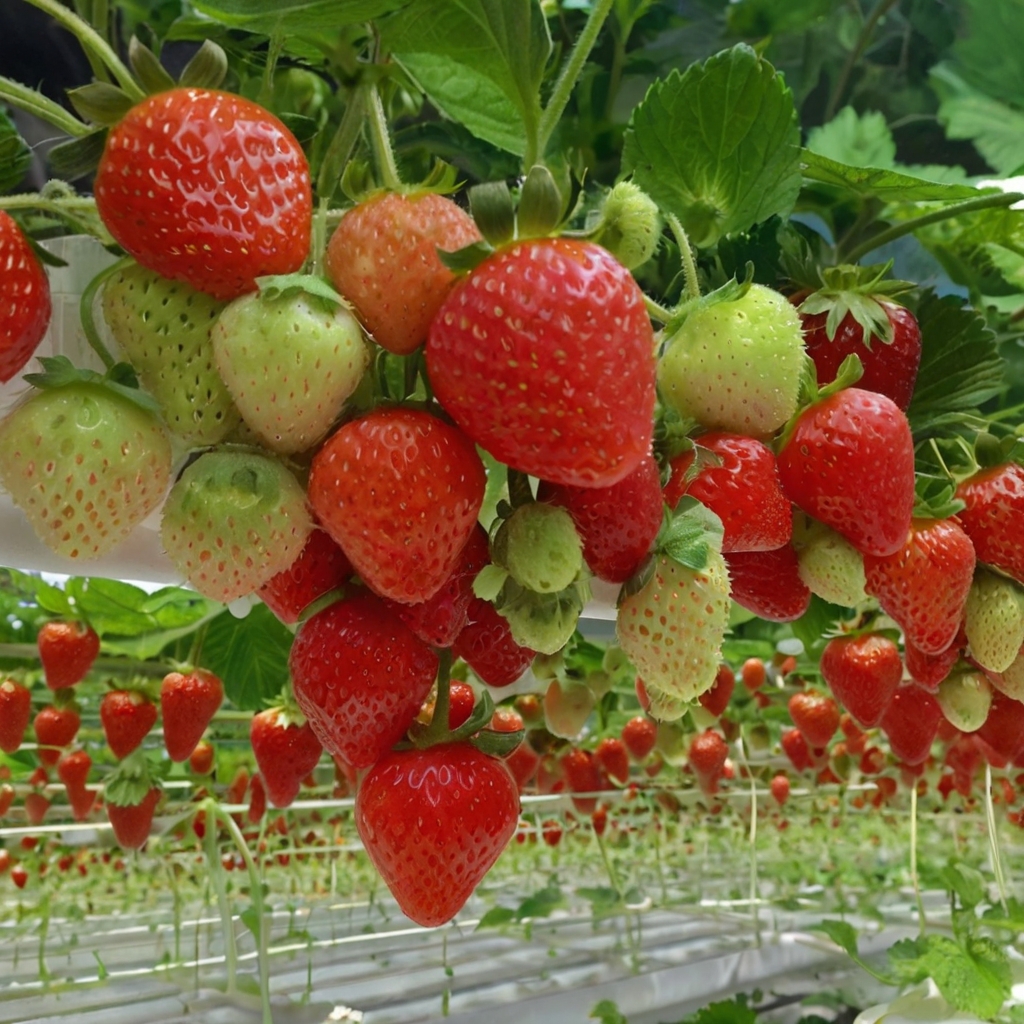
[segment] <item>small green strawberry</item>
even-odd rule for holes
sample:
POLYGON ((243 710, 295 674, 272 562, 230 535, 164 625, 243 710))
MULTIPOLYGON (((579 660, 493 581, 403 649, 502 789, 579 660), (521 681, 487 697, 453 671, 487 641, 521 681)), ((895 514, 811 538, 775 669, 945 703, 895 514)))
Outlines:
POLYGON ((973 660, 983 668, 995 673, 1002 673, 1012 664, 1024 642, 1024 593, 1012 580, 980 568, 975 574, 964 610, 964 627, 973 660))
POLYGON ((579 580, 556 593, 540 594, 519 585, 509 577, 494 601, 496 610, 507 620, 513 638, 518 645, 546 655, 554 654, 563 648, 574 633, 581 613, 590 597, 590 589, 585 580, 579 580))
POLYGON ((1006 668, 1001 674, 993 676, 991 680, 996 688, 1005 695, 1018 701, 1024 703, 1024 646, 1022 646, 1011 665, 1006 668))
POLYGON ((161 537, 165 551, 183 574, 202 595, 226 603, 257 590, 276 574, 288 568, 300 554, 313 527, 302 488, 289 471, 272 457, 244 450, 219 449, 205 453, 187 467, 168 495, 161 525, 161 537))
POLYGON ((665 403, 685 418, 692 418, 706 428, 758 437, 772 434, 786 423, 796 411, 805 357, 799 314, 783 295, 756 283, 736 298, 703 299, 670 336, 658 368, 658 386, 665 403))
POLYGON ((66 357, 40 358, 46 372, 25 378, 38 387, 0 423, 0 482, 29 520, 40 539, 57 554, 74 559, 98 558, 123 541, 160 504, 170 480, 172 454, 167 434, 154 413, 139 403, 144 401, 138 390, 118 383, 117 366, 106 378, 90 371, 76 371, 66 357))
POLYGON ((622 181, 615 185, 605 197, 600 210, 600 218, 593 240, 607 249, 628 269, 632 270, 640 266, 653 256, 657 246, 662 226, 662 220, 657 206, 650 197, 631 181, 622 181))
POLYGON ((505 565, 513 579, 523 587, 541 594, 551 594, 563 590, 573 582, 583 566, 582 545, 572 518, 565 509, 541 502, 529 502, 518 507, 502 524, 495 536, 492 556, 496 564, 505 565))
POLYGON ((846 607, 854 607, 866 600, 864 560, 862 554, 847 540, 835 531, 819 522, 799 514, 794 519, 793 545, 797 551, 800 577, 812 593, 830 603, 846 607))
POLYGON ((358 322, 336 296, 331 300, 329 287, 316 279, 300 278, 294 281, 285 280, 234 300, 220 315, 211 331, 215 363, 243 418, 266 446, 280 453, 305 452, 326 436, 359 383, 369 360, 369 351, 358 322))
POLYGON ((943 714, 947 721, 962 732, 968 733, 977 731, 986 722, 993 697, 992 688, 985 674, 978 670, 953 671, 940 685, 935 695, 943 714))
POLYGON ((101 296, 104 318, 113 337, 138 374, 141 384, 156 400, 170 431, 193 446, 213 445, 224 439, 239 424, 239 416, 213 362, 210 328, 226 304, 181 282, 170 280, 127 260, 104 281, 101 296))
POLYGON ((650 693, 681 702, 692 702, 715 684, 721 659, 721 644, 728 625, 730 606, 730 587, 727 569, 720 550, 722 531, 721 520, 702 505, 688 497, 681 500, 676 515, 656 545, 652 571, 636 585, 625 584, 616 616, 618 643, 629 656, 650 693))

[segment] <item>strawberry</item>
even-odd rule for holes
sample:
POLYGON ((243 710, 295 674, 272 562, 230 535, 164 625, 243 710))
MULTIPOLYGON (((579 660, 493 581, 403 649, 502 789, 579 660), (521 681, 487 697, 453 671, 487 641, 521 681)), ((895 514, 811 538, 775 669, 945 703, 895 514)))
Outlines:
POLYGON ((817 770, 821 768, 824 762, 824 758, 820 756, 817 750, 810 748, 802 733, 798 729, 794 728, 782 731, 780 740, 783 751, 796 771, 801 772, 812 769, 817 770))
POLYGON ((43 360, 48 372, 32 379, 45 389, 35 391, 0 422, 0 482, 30 522, 39 538, 56 553, 68 558, 96 558, 118 545, 156 508, 163 497, 170 477, 171 451, 166 433, 155 416, 124 395, 98 381, 75 379, 61 386, 57 375, 64 369, 75 374, 63 357, 43 360))
POLYGON ((697 437, 693 447, 670 461, 671 476, 664 490, 665 501, 673 509, 684 494, 690 494, 717 514, 724 525, 722 553, 775 550, 788 543, 792 534, 792 508, 780 487, 774 455, 767 446, 753 438, 735 434, 711 432, 697 437), (699 454, 701 460, 694 471, 695 458, 699 454), (710 452, 714 462, 704 453, 710 452))
POLYGON ((273 806, 280 808, 289 806, 298 795, 302 782, 320 760, 323 748, 309 722, 296 718, 293 712, 288 712, 281 708, 270 708, 255 715, 250 724, 250 741, 266 794, 273 806))
POLYGON ((0 785, 0 819, 6 816, 12 805, 16 794, 15 789, 8 783, 4 783, 0 785))
POLYGON ((224 692, 221 680, 211 672, 198 668, 186 673, 170 672, 162 679, 160 690, 160 704, 163 723, 164 744, 171 761, 182 762, 190 758, 195 751, 202 735, 223 701, 224 692))
POLYGON ((275 575, 256 591, 260 598, 283 623, 290 624, 297 622, 304 609, 317 599, 332 590, 342 588, 352 574, 352 566, 342 550, 324 530, 314 527, 299 555, 290 566, 275 575))
POLYGON ((729 665, 724 662, 719 665, 714 685, 698 697, 699 702, 703 708, 716 718, 721 717, 730 702, 735 686, 735 675, 729 665))
MULTIPOLYGON (((558 759, 569 791, 574 794, 596 794, 606 787, 601 776, 600 764, 591 752, 580 748, 571 748, 558 759)), ((590 795, 572 796, 572 804, 582 814, 590 815, 596 810, 598 798, 590 795)))
POLYGON ((594 758, 607 777, 621 785, 628 783, 630 769, 629 752, 623 740, 616 737, 604 737, 598 744, 594 752, 594 758))
POLYGON ((654 340, 642 293, 630 274, 605 250, 592 243, 562 238, 539 238, 513 244, 496 252, 455 286, 432 321, 426 347, 427 370, 438 401, 473 441, 511 468, 560 484, 589 487, 611 486, 632 472, 651 449, 655 393, 654 340))
POLYGON ((154 785, 135 803, 116 804, 108 797, 105 804, 106 812, 117 842, 124 849, 141 849, 148 839, 156 806, 162 796, 162 790, 154 785))
POLYGON ((369 767, 404 736, 429 692, 438 668, 438 656, 415 636, 374 594, 364 591, 330 605, 306 621, 298 631, 291 650, 289 664, 297 702, 315 735, 328 752, 355 768, 369 767))
POLYGON ((453 654, 467 663, 477 677, 489 686, 500 688, 516 682, 531 665, 536 652, 521 646, 514 640, 507 620, 500 615, 489 602, 473 597, 470 602, 467 614, 467 623, 452 646, 453 654))
POLYGON ((19 226, 8 213, 0 210, 0 267, 4 268, 0 280, 0 383, 6 383, 14 378, 30 360, 49 325, 52 309, 48 277, 19 226))
POLYGON ((1012 581, 1002 576, 980 569, 975 575, 964 609, 964 631, 969 645, 971 658, 984 669, 994 673, 1001 673, 1012 664, 1024 642, 1024 592, 1012 581))
POLYGON ((1024 704, 1002 693, 995 693, 993 697, 988 714, 984 723, 974 735, 999 756, 1008 761, 1014 760, 1024 749, 1024 704))
POLYGON ((355 806, 356 826, 368 855, 405 915, 424 928, 441 925, 457 914, 515 833, 519 812, 519 799, 514 780, 503 763, 480 752, 468 743, 453 743, 386 754, 368 773, 358 790, 355 806))
POLYGON ((895 757, 905 764, 913 766, 923 763, 928 757, 943 716, 939 705, 933 694, 911 683, 898 687, 883 715, 879 724, 889 741, 890 749, 895 757))
MULTIPOLYGON (((74 740, 80 726, 80 716, 74 707, 66 705, 61 706, 49 705, 40 710, 36 715, 33 723, 37 744, 42 748, 64 748, 74 740)), ((36 754, 43 765, 52 766, 56 764, 60 756, 60 749, 39 749, 36 754)))
POLYGON ((994 685, 1003 693, 1016 700, 1024 700, 1024 647, 1023 645, 1012 664, 1001 674, 989 676, 994 685))
POLYGON ((914 448, 910 428, 904 413, 887 397, 857 388, 845 388, 808 407, 799 415, 778 456, 778 469, 783 491, 801 510, 840 533, 864 554, 891 555, 905 544, 914 505, 914 448))
MULTIPOLYGON (((190 770, 198 775, 208 775, 213 768, 215 757, 214 746, 205 740, 200 740, 195 746, 188 758, 190 770)), ((166 741, 166 711, 165 714, 165 743, 166 741)))
MULTIPOLYGON (((467 721, 473 713, 476 703, 476 693, 469 684, 459 681, 451 680, 449 686, 448 728, 453 731, 457 729, 467 721)), ((426 701, 417 717, 419 721, 428 724, 433 720, 436 705, 434 696, 426 701)), ((516 731, 512 729, 506 731, 516 731)))
POLYGON ((547 730, 555 736, 573 740, 581 734, 595 706, 596 701, 592 690, 586 684, 567 679, 553 678, 549 683, 543 699, 544 719, 547 730))
POLYGON ((37 635, 37 645, 48 687, 57 690, 75 685, 90 671, 100 649, 100 639, 92 628, 82 623, 74 622, 51 621, 43 624, 37 635))
POLYGON ((250 780, 250 801, 246 816, 247 820, 252 824, 258 824, 266 812, 267 796, 262 777, 257 771, 250 780))
POLYGON ((892 553, 883 556, 870 554, 865 555, 866 591, 879 601, 881 608, 901 626, 909 642, 925 654, 939 654, 952 644, 959 630, 975 567, 975 553, 972 543, 955 519, 934 520, 914 519, 904 543, 892 553))
POLYGON ((620 584, 635 573, 652 546, 663 520, 663 501, 659 466, 649 452, 630 473, 612 486, 598 488, 562 485, 541 479, 537 492, 537 499, 566 509, 572 518, 583 546, 583 557, 592 573, 600 579, 620 584))
POLYGON ((472 443, 460 430, 420 410, 402 407, 380 408, 339 428, 314 457, 309 483, 309 500, 323 528, 337 541, 364 582, 379 595, 408 605, 423 602, 437 593, 452 573, 473 530, 483 500, 486 477, 483 465, 472 443))
POLYGON ((934 691, 949 674, 953 666, 960 657, 962 644, 956 641, 940 654, 930 654, 923 652, 910 641, 904 638, 904 660, 908 674, 923 688, 934 691))
POLYGON ((896 644, 879 634, 865 634, 858 636, 844 636, 831 639, 824 648, 820 661, 822 676, 835 697, 862 728, 871 728, 878 725, 894 696, 902 678, 903 667, 896 644))
POLYGON ((804 690, 796 693, 789 699, 788 709, 794 724, 806 740, 810 748, 814 749, 827 747, 840 724, 840 712, 833 699, 814 690, 804 690))
POLYGON ((1024 533, 1024 467, 1015 462, 1008 462, 980 470, 957 486, 956 497, 966 503, 966 507, 956 515, 974 545, 979 561, 996 568, 1024 584, 1024 548, 1019 539, 1024 533))
POLYGON ((845 607, 854 607, 868 599, 865 589, 864 556, 844 537, 825 525, 798 513, 794 522, 793 545, 797 551, 799 575, 811 592, 827 602, 845 607))
POLYGON ((725 555, 725 561, 729 571, 731 597, 733 601, 762 618, 770 621, 785 622, 796 620, 806 612, 811 600, 811 592, 800 576, 797 553, 790 543, 776 549, 767 551, 736 551, 725 555))
POLYGON ((28 823, 32 825, 40 825, 43 821, 48 810, 51 804, 49 799, 43 794, 39 792, 31 792, 25 796, 24 803, 25 812, 28 823))
POLYGON ((5 679, 0 685, 0 749, 9 754, 15 753, 20 747, 31 716, 31 694, 28 688, 11 679, 5 679))
POLYGON ((144 267, 226 301, 256 289, 257 277, 296 272, 307 257, 310 242, 312 198, 308 166, 303 151, 289 130, 274 115, 241 96, 213 90, 181 87, 161 91, 136 105, 108 135, 94 183, 97 211, 115 240, 144 267))
POLYGON ((492 547, 493 559, 506 568, 512 579, 522 587, 535 593, 552 594, 565 590, 577 577, 583 565, 582 545, 571 516, 564 508, 537 501, 530 501, 519 506, 503 521, 494 536, 492 547))
POLYGON ((15 864, 10 870, 10 878, 17 888, 22 889, 26 886, 29 877, 27 869, 22 864, 15 864))
POLYGON ((961 732, 972 733, 978 730, 986 721, 993 698, 993 690, 984 672, 972 668, 952 672, 939 686, 935 695, 943 715, 948 722, 961 732))
POLYGON ((155 724, 157 717, 157 706, 137 691, 123 691, 113 690, 106 693, 101 701, 99 711, 101 723, 109 748, 120 761, 139 746, 155 724))
POLYGON ((621 738, 631 757, 638 762, 644 761, 653 750, 657 739, 657 729, 653 721, 643 716, 635 716, 626 722, 622 729, 621 738))
POLYGON ((114 339, 137 372, 142 386, 155 398, 170 432, 189 444, 199 447, 219 443, 240 424, 240 417, 214 364, 210 330, 225 304, 179 281, 173 281, 130 261, 104 280, 101 296, 104 319, 114 339))
POLYGON ((512 752, 506 755, 503 759, 514 779, 518 790, 521 794, 524 789, 536 776, 540 763, 540 758, 529 742, 523 741, 512 752))
POLYGON ((399 355, 409 354, 426 340, 430 324, 457 279, 441 261, 436 250, 455 251, 480 240, 480 233, 471 217, 450 199, 430 192, 417 194, 378 193, 345 213, 329 242, 325 260, 328 276, 341 294, 352 303, 360 320, 381 347, 399 355))
POLYGON ((254 591, 292 564, 301 552, 313 527, 302 489, 288 470, 276 460, 255 452, 227 449, 208 451, 188 465, 167 496, 161 523, 161 541, 170 559, 195 588, 206 597, 227 603, 254 591))
POLYGON ((57 764, 57 775, 64 785, 74 818, 77 822, 87 819, 95 802, 95 793, 86 786, 92 763, 90 756, 83 748, 64 753, 57 764))
POLYGON ((706 730, 693 738, 688 749, 687 759, 696 777, 701 791, 708 795, 714 794, 718 788, 718 783, 722 775, 728 755, 728 747, 722 736, 714 730, 706 730))
POLYGON ((689 315, 670 339, 658 369, 659 390, 666 404, 685 418, 691 418, 707 429, 758 437, 770 435, 783 426, 796 410, 804 357, 800 320, 795 310, 782 294, 756 283, 737 298, 703 304, 689 315))
POLYGON ((756 656, 745 660, 741 667, 740 678, 745 688, 752 693, 758 691, 765 683, 767 679, 767 671, 764 661, 756 656))
POLYGON ((770 784, 770 791, 773 798, 780 807, 784 806, 788 799, 790 794, 790 782, 787 775, 780 773, 772 777, 770 784))
POLYGON ((220 313, 210 333, 216 367, 245 422, 265 447, 287 454, 306 451, 318 443, 336 422, 344 405, 360 381, 370 358, 361 328, 345 307, 295 287, 278 294, 267 291, 238 297, 220 313))

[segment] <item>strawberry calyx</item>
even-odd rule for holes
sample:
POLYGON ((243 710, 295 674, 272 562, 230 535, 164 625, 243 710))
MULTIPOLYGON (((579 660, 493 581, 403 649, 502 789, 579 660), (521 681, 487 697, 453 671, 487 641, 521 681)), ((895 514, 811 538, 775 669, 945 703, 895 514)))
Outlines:
POLYGON ((755 266, 749 260, 745 266, 744 277, 742 281, 735 277, 731 278, 721 286, 706 294, 684 299, 670 313, 661 335, 667 346, 688 318, 695 313, 721 303, 736 302, 744 297, 754 282, 755 266))
POLYGON ((140 695, 145 700, 155 704, 159 704, 160 687, 158 681, 138 676, 121 680, 109 678, 104 682, 109 692, 122 692, 140 695))
POLYGON ((331 311, 338 307, 351 311, 351 304, 333 288, 327 280, 320 276, 300 272, 288 274, 262 276, 255 279, 261 299, 270 302, 298 297, 312 299, 325 306, 331 311))
POLYGON ((138 806, 153 788, 158 788, 162 772, 149 761, 140 747, 124 758, 106 780, 103 789, 104 799, 106 803, 116 806, 138 806))
POLYGON ((800 418, 808 409, 847 388, 854 386, 863 375, 863 365, 857 354, 851 354, 844 359, 833 381, 821 387, 818 386, 815 365, 810 357, 806 356, 804 362, 804 373, 800 385, 801 391, 799 403, 792 417, 784 426, 776 439, 774 447, 776 452, 781 452, 788 442, 800 418))
POLYGON ((633 270, 649 260, 653 256, 658 244, 662 228, 662 218, 657 204, 631 180, 617 183, 606 195, 600 206, 588 220, 588 228, 582 232, 566 232, 572 236, 585 238, 607 249, 629 270, 633 270))
POLYGON ((52 695, 52 705, 60 711, 70 711, 80 715, 81 708, 76 699, 75 686, 67 686, 56 689, 52 695))
POLYGON ((105 375, 93 370, 75 367, 65 355, 52 356, 39 356, 38 360, 44 366, 44 372, 23 375, 26 382, 41 390, 48 390, 80 384, 98 385, 131 402, 150 413, 159 414, 159 407, 153 398, 140 389, 134 369, 127 363, 117 363, 110 367, 105 375))
POLYGON ((915 476, 915 501, 913 512, 913 519, 947 519, 966 507, 966 503, 955 496, 955 483, 944 477, 921 474, 915 476))

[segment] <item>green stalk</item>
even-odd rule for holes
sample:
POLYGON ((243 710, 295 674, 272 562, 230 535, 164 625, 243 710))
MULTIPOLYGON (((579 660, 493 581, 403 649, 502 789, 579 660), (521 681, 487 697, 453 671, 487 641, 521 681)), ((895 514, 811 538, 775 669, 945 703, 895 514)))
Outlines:
MULTIPOLYGON (((366 91, 364 87, 352 91, 339 125, 326 150, 317 179, 316 190, 319 197, 324 200, 329 200, 334 193, 345 166, 349 159, 361 132, 366 115, 366 91)), ((318 256, 314 250, 314 260, 318 256)))
POLYGON ((828 103, 824 117, 825 122, 831 121, 836 112, 839 103, 846 91, 853 70, 870 43, 871 38, 878 23, 885 14, 899 2, 899 0, 879 0, 871 14, 867 19, 853 49, 849 53, 828 103))
POLYGON ((270 38, 268 45, 267 58, 257 100, 263 107, 269 107, 273 96, 274 78, 278 61, 284 46, 284 35, 276 31, 270 38))
POLYGON ((81 296, 79 307, 80 318, 84 334, 90 346, 101 360, 108 371, 116 364, 116 360, 101 339, 93 312, 97 293, 105 281, 126 266, 130 261, 127 257, 98 273, 90 282, 81 296))
POLYGON ((368 125, 378 171, 383 185, 390 191, 401 191, 402 183, 395 160, 390 138, 389 130, 379 90, 373 87, 370 96, 368 125))
POLYGON ((910 872, 917 905, 919 921, 919 935, 924 938, 926 932, 926 920, 922 897, 920 889, 917 861, 918 831, 918 796, 916 784, 911 786, 911 812, 910 835, 910 872))
POLYGON ((543 157, 550 139, 562 116, 581 73, 613 5, 614 0, 597 0, 558 78, 537 126, 535 147, 528 145, 523 164, 527 170, 543 157))
POLYGON ((71 136, 79 137, 89 134, 93 129, 75 117, 56 102, 30 88, 4 76, 0 76, 0 98, 14 106, 43 120, 71 136))
POLYGON ((986 762, 985 773, 985 805, 987 832, 994 875, 999 895, 1000 901, 1004 914, 1008 914, 1007 899, 1007 889, 998 839, 998 835, 992 798, 992 782, 991 765, 986 762))
POLYGON ((1007 207, 1024 200, 1024 195, 1017 193, 997 193, 990 194, 948 205, 923 215, 904 221, 878 233, 860 244, 848 253, 839 255, 839 262, 855 264, 863 257, 877 248, 926 226, 967 213, 987 209, 1007 207))
POLYGON ((27 2, 48 14, 75 36, 87 54, 99 58, 112 74, 124 91, 135 103, 145 98, 145 93, 136 82, 131 72, 103 37, 85 21, 57 0, 25 0, 27 2))
POLYGON ((235 994, 237 990, 238 955, 232 915, 227 895, 223 866, 218 858, 217 849, 218 810, 212 801, 203 801, 206 814, 206 826, 204 842, 204 849, 209 867, 210 876, 216 895, 222 926, 225 948, 226 990, 228 994, 235 994))
POLYGON ((684 277, 684 293, 686 301, 700 298, 700 290, 695 259, 688 236, 677 217, 673 214, 668 214, 666 218, 679 247, 684 277))

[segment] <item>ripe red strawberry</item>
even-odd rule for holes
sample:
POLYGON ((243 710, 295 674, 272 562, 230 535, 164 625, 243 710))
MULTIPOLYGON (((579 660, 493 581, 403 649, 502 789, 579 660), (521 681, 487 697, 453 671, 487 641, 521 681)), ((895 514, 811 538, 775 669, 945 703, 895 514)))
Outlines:
POLYGON ((115 804, 108 798, 105 804, 107 816, 119 845, 124 849, 141 849, 145 844, 149 836, 156 806, 162 796, 162 790, 154 786, 148 790, 138 803, 115 804))
POLYGON ((636 572, 649 551, 662 524, 664 507, 659 466, 649 452, 628 475, 609 487, 583 487, 555 484, 543 479, 538 485, 537 500, 563 507, 571 515, 583 547, 583 556, 591 572, 600 579, 615 583, 625 582, 636 572))
POLYGON ((27 869, 22 864, 15 864, 10 871, 10 876, 12 881, 18 889, 23 889, 26 885, 29 877, 27 869))
POLYGON ((197 88, 176 88, 160 92, 138 103, 109 134, 94 183, 97 211, 118 243, 143 266, 227 301, 255 289, 258 276, 297 272, 308 255, 311 227, 311 186, 306 156, 290 131, 271 113, 239 95, 197 88))
MULTIPOLYGON (((472 713, 476 704, 476 695, 473 689, 469 684, 459 681, 452 680, 449 685, 448 727, 452 730, 457 729, 467 721, 472 713)), ((435 700, 431 698, 423 706, 420 720, 428 723, 432 721, 436 706, 435 700)))
POLYGON ((49 799, 43 794, 39 792, 31 792, 25 796, 24 803, 25 813, 29 824, 38 825, 42 823, 51 804, 49 799))
POLYGON ((827 765, 827 753, 821 748, 811 748, 802 734, 797 728, 784 730, 780 738, 782 749, 796 771, 803 772, 812 769, 816 771, 820 770, 827 765))
POLYGON ((221 449, 207 451, 186 468, 167 496, 161 522, 161 542, 170 559, 195 588, 206 597, 227 603, 253 592, 294 562, 301 552, 313 527, 303 490, 287 468, 273 458, 253 451, 221 449))
POLYGON ((425 601, 410 605, 386 601, 392 610, 412 631, 421 640, 430 646, 441 648, 451 648, 468 623, 470 605, 474 597, 472 588, 475 577, 490 560, 489 544, 486 532, 478 522, 474 527, 450 575, 440 589, 425 601))
POLYGON ((871 728, 879 724, 902 679, 903 667, 896 644, 882 635, 867 634, 859 636, 835 637, 827 643, 821 655, 820 665, 823 678, 836 698, 862 728, 871 728))
MULTIPOLYGON (((76 736, 80 725, 80 718, 76 710, 69 706, 58 707, 50 705, 43 708, 36 714, 33 724, 37 742, 41 747, 62 748, 68 746, 76 736)), ((39 749, 36 754, 43 765, 52 766, 56 764, 60 756, 60 749, 39 749)))
POLYGON ((289 806, 298 794, 302 783, 319 761, 322 753, 322 745, 307 721, 299 722, 281 708, 271 708, 254 715, 250 725, 250 741, 257 765, 262 776, 266 794, 273 806, 280 808, 289 806))
POLYGON ((719 666, 714 685, 708 690, 699 696, 698 700, 704 709, 717 718, 723 714, 732 696, 735 686, 735 675, 729 665, 724 662, 719 666))
POLYGON ((974 735, 990 749, 1007 761, 1013 761, 1024 749, 1024 704, 998 692, 993 695, 993 699, 985 723, 974 735))
POLYGON ((771 781, 770 786, 771 795, 780 807, 784 806, 788 799, 790 794, 790 783, 789 778, 785 774, 779 773, 774 776, 771 781))
POLYGON ((155 724, 157 717, 157 706, 137 691, 121 691, 113 690, 105 694, 100 704, 99 715, 108 746, 120 761, 139 746, 155 724))
POLYGON ((688 749, 687 759, 697 778, 698 784, 705 794, 710 795, 716 793, 728 754, 728 748, 722 736, 714 730, 706 730, 693 738, 688 749))
POLYGON ((423 927, 442 925, 457 914, 515 833, 519 812, 519 798, 514 781, 504 764, 464 742, 389 753, 370 770, 358 790, 355 807, 356 826, 368 855, 406 916, 423 927))
POLYGON ((282 622, 289 624, 297 622, 303 610, 315 600, 331 590, 342 587, 352 573, 352 566, 342 550, 323 529, 313 528, 300 554, 290 566, 278 573, 257 590, 257 594, 282 622))
POLYGON ((599 743, 594 752, 594 758, 608 778, 623 786, 628 782, 630 769, 629 752, 623 740, 616 737, 605 737, 599 743))
MULTIPOLYGON (((571 748, 558 759, 569 790, 572 794, 596 794, 605 788, 598 761, 590 751, 579 748, 571 748)), ((591 815, 596 808, 598 800, 596 796, 579 796, 573 795, 572 801, 575 808, 582 814, 591 815)))
POLYGON ((0 383, 6 383, 16 376, 30 360, 49 325, 52 309, 48 277, 19 226, 6 212, 0 210, 0 267, 4 268, 0 280, 0 383))
POLYGON ((959 485, 955 496, 965 502, 967 507, 957 513, 957 518, 974 545, 978 560, 1013 577, 1019 582, 1024 583, 1024 545, 1019 541, 1024 534, 1024 467, 1013 461, 981 470, 959 485))
POLYGON ((643 716, 635 716, 622 727, 621 737, 623 742, 632 758, 638 762, 643 761, 652 752, 657 741, 657 727, 652 720, 643 716))
POLYGON ((794 724, 806 740, 810 748, 823 748, 828 745, 840 724, 840 713, 835 701, 830 697, 813 690, 804 690, 793 695, 788 702, 788 709, 794 724))
POLYGON ((408 355, 426 340, 430 324, 455 281, 455 276, 441 261, 436 250, 456 251, 480 239, 480 233, 471 217, 451 200, 435 193, 411 194, 379 193, 346 212, 328 244, 325 260, 327 272, 337 290, 352 303, 362 323, 380 346, 395 354, 408 355))
POLYGON ((697 453, 692 448, 671 460, 671 476, 664 490, 665 501, 673 509, 684 494, 690 494, 717 514, 724 526, 723 553, 775 550, 788 543, 792 534, 792 508, 780 485, 774 456, 767 446, 753 438, 735 434, 713 432, 698 436, 694 443, 714 455, 720 463, 704 465, 693 479, 687 479, 697 453))
POLYGON ((5 679, 0 685, 0 749, 9 754, 15 753, 21 745, 31 714, 31 694, 28 688, 11 679, 5 679))
POLYGON ((762 618, 770 621, 783 622, 794 621, 806 612, 811 600, 811 592, 801 577, 797 553, 790 543, 769 551, 735 551, 724 556, 729 573, 731 598, 738 604, 762 618))
POLYGON ((84 749, 79 749, 62 754, 57 766, 57 775, 64 785, 75 821, 85 820, 89 815, 95 802, 95 793, 86 786, 92 763, 90 756, 84 749))
POLYGON ((959 630, 973 577, 976 559, 972 543, 955 519, 935 520, 914 519, 903 545, 887 556, 865 555, 866 591, 878 600, 882 609, 900 625, 910 643, 926 654, 940 654, 952 644, 959 630))
POLYGON ((933 695, 915 684, 911 683, 899 687, 882 717, 880 725, 888 740, 893 755, 905 764, 913 766, 923 763, 927 758, 943 717, 939 704, 933 695))
POLYGON ((345 425, 329 438, 314 457, 308 488, 310 502, 322 526, 342 548, 363 581, 378 594, 408 605, 431 598, 449 579, 474 528, 483 499, 486 477, 483 465, 471 441, 461 431, 425 412, 407 407, 382 407, 345 425))
MULTIPOLYGON (((215 758, 215 750, 211 743, 201 739, 195 746, 188 758, 190 770, 198 775, 206 775, 212 770, 215 758)), ((166 738, 166 727, 165 729, 165 740, 166 738)))
POLYGON ((763 660, 757 657, 753 657, 745 660, 741 668, 740 677, 744 686, 749 692, 754 693, 762 687, 767 680, 767 670, 763 660))
POLYGON ((453 289, 432 322, 426 348, 427 365, 434 392, 443 407, 474 441, 511 468, 561 484, 589 487, 611 486, 629 474, 650 451, 655 393, 654 339, 641 292, 633 278, 607 251, 591 243, 561 238, 545 238, 516 243, 494 253, 453 289))
POLYGON ((100 646, 99 637, 91 627, 77 622, 62 622, 52 621, 44 624, 37 634, 37 646, 48 686, 54 690, 70 687, 82 680, 91 668, 99 652, 100 646))
POLYGON ((267 799, 265 786, 261 775, 257 772, 250 780, 250 801, 246 816, 251 825, 259 823, 266 811, 267 799))
POLYGON ((914 504, 914 447, 910 428, 904 413, 887 397, 857 388, 845 388, 802 411, 778 456, 778 471, 784 493, 803 511, 843 535, 861 552, 885 556, 899 550, 906 541, 914 504))
POLYGON ((209 723, 222 703, 224 694, 221 679, 205 669, 195 669, 188 673, 172 672, 165 676, 161 683, 160 700, 165 747, 172 761, 182 762, 190 758, 209 723))
POLYGON ((904 660, 907 671, 917 684, 926 689, 934 692, 942 681, 947 678, 953 666, 961 655, 962 647, 956 640, 944 651, 938 654, 930 654, 923 652, 910 641, 904 638, 904 660))
POLYGON ((329 606, 307 620, 296 635, 289 660, 296 700, 325 749, 355 769, 369 767, 402 738, 419 711, 433 683, 438 667, 438 655, 423 643, 372 593, 363 591, 329 606))
POLYGON ((507 620, 500 615, 489 602, 473 597, 469 606, 466 625, 452 646, 453 654, 467 663, 477 677, 489 686, 500 688, 516 682, 531 665, 536 652, 518 645, 513 637, 507 620))
POLYGON ((502 758, 514 779, 518 790, 521 793, 529 782, 535 778, 540 765, 540 757, 528 741, 524 740, 509 754, 502 758))

